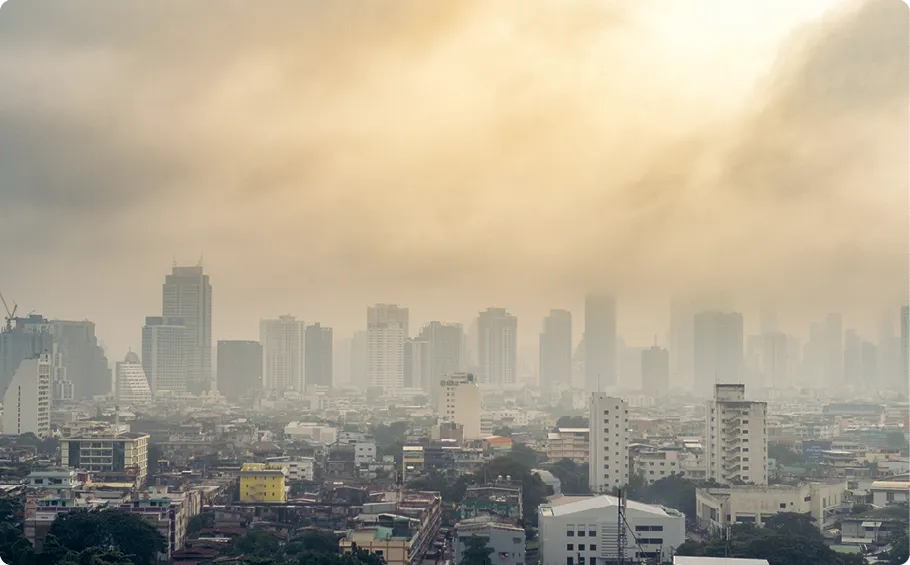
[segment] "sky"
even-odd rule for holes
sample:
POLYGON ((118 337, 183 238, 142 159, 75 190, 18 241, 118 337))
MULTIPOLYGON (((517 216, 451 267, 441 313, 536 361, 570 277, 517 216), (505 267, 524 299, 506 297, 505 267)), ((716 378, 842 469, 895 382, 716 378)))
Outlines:
POLYGON ((112 359, 139 347, 143 317, 161 313, 161 285, 172 263, 203 264, 212 281, 214 339, 257 339, 259 319, 287 313, 335 327, 339 339, 364 326, 366 305, 386 301, 411 307, 411 328, 433 319, 466 323, 486 306, 506 307, 519 317, 519 341, 536 343, 541 319, 551 307, 572 309, 580 338, 583 296, 589 291, 612 292, 620 298, 619 329, 629 342, 645 344, 666 331, 669 299, 694 293, 730 293, 746 313, 772 303, 785 327, 798 332, 828 311, 843 311, 847 325, 872 333, 881 314, 907 301, 910 251, 907 8, 900 0, 769 0, 764 2, 624 0, 521 0, 437 2, 402 0, 122 1, 10 0, 0 8, 0 291, 24 313, 34 310, 53 318, 94 320, 112 359))

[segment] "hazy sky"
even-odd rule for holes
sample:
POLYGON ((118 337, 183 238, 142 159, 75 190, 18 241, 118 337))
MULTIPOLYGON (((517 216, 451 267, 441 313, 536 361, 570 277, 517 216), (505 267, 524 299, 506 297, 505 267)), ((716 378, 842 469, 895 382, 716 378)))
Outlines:
POLYGON ((587 289, 609 289, 621 296, 620 332, 640 344, 665 331, 669 296, 699 290, 732 292, 746 311, 761 300, 777 303, 782 321, 800 328, 829 309, 846 312, 847 324, 871 329, 880 311, 906 301, 908 292, 908 9, 902 1, 770 0, 411 1, 9 0, 0 10, 0 259, 0 290, 24 312, 37 310, 51 317, 94 319, 112 358, 137 345, 143 318, 161 312, 161 285, 173 259, 193 265, 202 253, 214 287, 214 339, 258 337, 258 319, 288 313, 336 327, 340 338, 364 324, 367 304, 393 301, 411 307, 413 329, 432 318, 463 322, 488 305, 507 307, 520 318, 520 340, 534 343, 547 308, 571 308, 580 324, 582 297, 587 289))

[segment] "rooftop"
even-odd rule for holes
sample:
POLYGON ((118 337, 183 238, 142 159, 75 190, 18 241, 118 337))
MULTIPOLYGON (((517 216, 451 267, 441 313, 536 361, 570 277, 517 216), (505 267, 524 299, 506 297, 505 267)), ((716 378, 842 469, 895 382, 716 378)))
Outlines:
MULTIPOLYGON (((559 496, 551 497, 546 503, 541 505, 539 511, 542 516, 563 516, 585 511, 618 506, 618 497, 607 495, 598 495, 596 496, 559 496)), ((651 505, 629 500, 627 504, 627 508, 635 511, 664 516, 677 516, 681 515, 678 511, 661 506, 651 505)))

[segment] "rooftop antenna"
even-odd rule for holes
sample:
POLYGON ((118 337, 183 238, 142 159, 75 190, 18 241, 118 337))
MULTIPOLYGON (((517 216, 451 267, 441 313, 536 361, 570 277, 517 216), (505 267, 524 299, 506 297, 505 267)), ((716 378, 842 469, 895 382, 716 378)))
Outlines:
POLYGON ((173 256, 172 261, 172 267, 175 268, 176 268, 178 264, 177 263, 176 258, 177 257, 173 256))
POLYGON ((197 264, 198 267, 201 268, 203 267, 203 256, 201 253, 199 260, 197 264))

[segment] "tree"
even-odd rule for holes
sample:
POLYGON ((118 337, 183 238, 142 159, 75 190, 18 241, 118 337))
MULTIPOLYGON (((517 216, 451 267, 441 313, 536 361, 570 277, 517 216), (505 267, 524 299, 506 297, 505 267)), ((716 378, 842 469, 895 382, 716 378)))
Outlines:
POLYGON ((501 427, 493 430, 493 435, 504 437, 512 437, 512 431, 510 427, 506 426, 501 427))
POLYGON ((893 536, 890 540, 890 548, 885 554, 884 558, 887 565, 905 565, 910 557, 910 538, 905 530, 893 536))
POLYGON ((822 540, 823 536, 815 523, 815 519, 810 516, 798 513, 790 512, 782 512, 771 516, 765 520, 764 527, 770 530, 783 534, 788 534, 796 536, 800 536, 816 540, 822 540))
POLYGON ((100 547, 118 551, 134 556, 134 563, 145 564, 153 562, 159 554, 167 550, 167 541, 156 529, 138 515, 120 510, 103 510, 97 511, 68 513, 58 516, 51 526, 49 533, 57 537, 61 545, 72 551, 80 552, 93 547, 100 547))
POLYGON ((92 547, 79 552, 68 552, 60 562, 59 560, 60 565, 134 565, 133 556, 125 554, 118 551, 105 550, 99 547, 92 547))
POLYGON ((897 449, 904 450, 908 448, 907 440, 904 432, 897 430, 887 432, 886 439, 887 446, 892 449, 897 449))
POLYGON ((520 443, 513 443, 509 457, 513 459, 528 468, 536 468, 543 457, 540 453, 524 444, 520 443))
POLYGON ((590 425, 588 419, 582 416, 562 416, 557 421, 556 426, 560 428, 586 428, 590 425))
POLYGON ((778 464, 789 466, 804 464, 805 460, 803 456, 785 445, 780 444, 768 445, 768 457, 775 460, 778 464))
POLYGON ((851 515, 856 515, 864 513, 872 509, 872 505, 859 503, 860 504, 854 504, 851 509, 851 515))
POLYGON ((492 565, 492 561, 490 556, 494 550, 488 546, 488 539, 474 535, 464 540, 465 547, 463 551, 461 561, 456 565, 492 565))
POLYGON ((589 473, 589 468, 587 464, 580 464, 572 460, 564 459, 552 464, 549 468, 550 472, 560 480, 562 492, 568 495, 585 495, 590 494, 589 473))
POLYGON ((214 524, 214 516, 210 513, 204 513, 199 514, 190 519, 187 525, 187 535, 195 535, 207 528, 211 528, 214 524))

